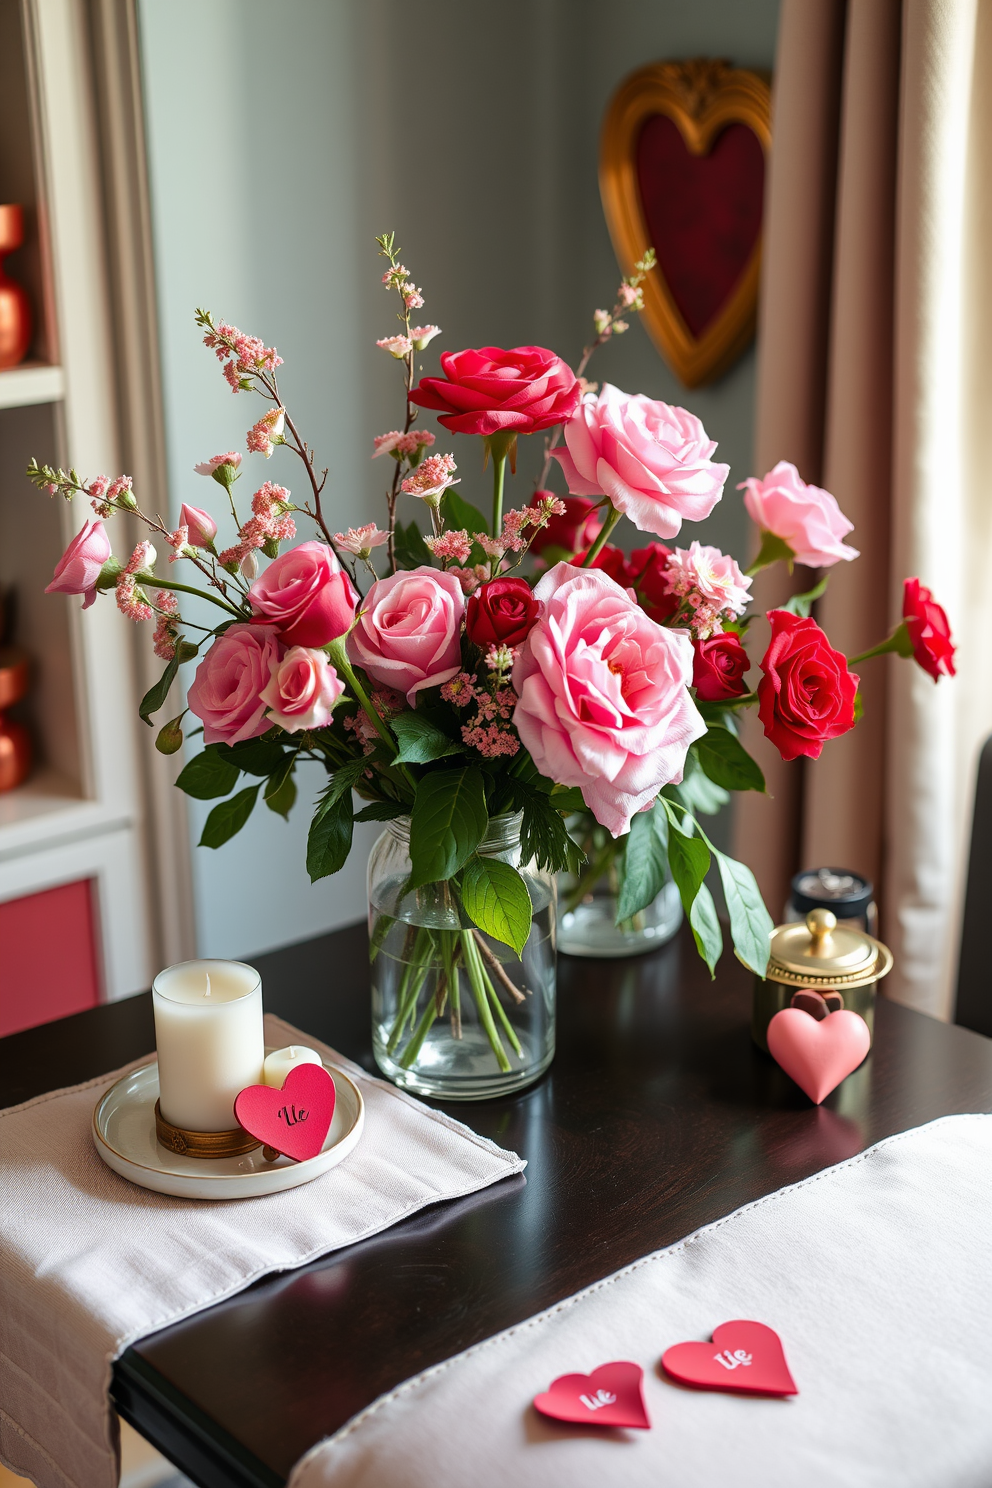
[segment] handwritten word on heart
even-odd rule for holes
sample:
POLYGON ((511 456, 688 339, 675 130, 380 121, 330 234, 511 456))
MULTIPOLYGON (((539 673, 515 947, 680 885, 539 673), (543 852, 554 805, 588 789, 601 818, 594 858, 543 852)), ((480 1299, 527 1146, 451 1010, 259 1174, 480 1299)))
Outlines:
POLYGON ((562 1376, 554 1380, 547 1391, 535 1397, 533 1406, 544 1415, 563 1422, 589 1424, 600 1427, 629 1427, 649 1430, 650 1424, 642 1394, 643 1369, 636 1363, 620 1361, 604 1364, 587 1375, 577 1373, 562 1376))
POLYGON ((681 1383, 706 1388, 744 1393, 783 1396, 799 1394, 789 1371, 780 1339, 773 1329, 757 1321, 735 1320, 721 1325, 714 1331, 711 1343, 685 1342, 670 1347, 661 1358, 662 1367, 669 1376, 681 1383))
POLYGON ((297 1161, 308 1160, 321 1152, 334 1112, 336 1096, 334 1081, 327 1070, 317 1064, 305 1064, 292 1068, 280 1090, 261 1085, 250 1086, 240 1092, 235 1101, 235 1116, 241 1126, 265 1145, 297 1161))
POLYGON ((815 1104, 820 1104, 833 1089, 862 1063, 869 1051, 871 1040, 867 1024, 859 1015, 848 1009, 833 1012, 819 1020, 797 1007, 787 1007, 776 1013, 769 1023, 767 1033, 768 1049, 774 1059, 815 1104))

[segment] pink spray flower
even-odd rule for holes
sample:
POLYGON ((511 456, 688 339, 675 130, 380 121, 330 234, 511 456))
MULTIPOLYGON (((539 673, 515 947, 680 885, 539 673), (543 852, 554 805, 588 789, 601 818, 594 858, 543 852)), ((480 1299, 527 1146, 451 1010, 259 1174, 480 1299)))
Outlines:
POLYGON ((401 571, 373 583, 365 600, 362 614, 347 641, 349 657, 366 671, 374 681, 404 693, 412 708, 418 691, 447 683, 461 668, 460 634, 465 602, 460 582, 453 575, 424 566, 405 572, 401 571))
POLYGON ((223 454, 213 456, 207 461, 194 466, 194 472, 206 476, 213 476, 223 466, 230 466, 232 470, 236 472, 242 463, 242 457, 240 453, 234 451, 230 451, 223 454))
POLYGON ((346 632, 352 623, 359 596, 331 548, 318 541, 307 541, 277 558, 251 586, 248 594, 254 612, 279 629, 281 639, 285 645, 322 646, 346 632))
POLYGON ((339 548, 364 560, 368 559, 373 549, 387 543, 389 539, 389 532, 378 529, 374 522, 356 529, 350 528, 346 531, 333 534, 334 540, 339 548))
POLYGON ((285 442, 283 437, 285 424, 285 408, 278 407, 269 410, 247 433, 246 442, 249 451, 262 454, 267 458, 271 457, 276 444, 285 442))
POLYGON ((290 733, 321 728, 330 721, 334 705, 344 691, 344 684, 322 650, 295 645, 279 660, 273 662, 269 680, 260 696, 270 709, 269 722, 274 722, 290 733))
POLYGON ((457 467, 452 455, 448 454, 442 455, 431 455, 423 460, 413 475, 404 479, 401 484, 402 492, 425 499, 429 502, 436 502, 447 487, 461 482, 454 479, 452 474, 457 467))
POLYGON ((406 335, 396 335, 389 337, 383 338, 376 341, 377 347, 386 350, 396 359, 404 359, 412 349, 412 341, 406 335))
POLYGON ((607 383, 597 398, 586 398, 563 429, 567 448, 552 451, 561 466, 572 495, 607 498, 640 529, 668 539, 678 533, 684 520, 703 521, 721 498, 730 467, 711 460, 717 442, 709 439, 699 419, 685 410, 639 395, 629 396, 607 383))
POLYGON ((749 515, 762 532, 769 532, 786 543, 799 563, 818 568, 831 566, 842 560, 851 561, 860 553, 840 540, 853 529, 853 525, 842 513, 834 496, 826 490, 804 483, 793 464, 781 460, 763 479, 749 478, 737 488, 745 490, 744 503, 749 515))
POLYGON ((562 784, 579 786, 593 814, 616 838, 629 830, 631 817, 650 803, 665 784, 681 782, 688 746, 707 731, 688 691, 693 676, 693 650, 689 634, 659 626, 605 572, 559 563, 540 580, 533 593, 545 608, 522 645, 513 671, 513 685, 519 697, 512 720, 541 773, 562 784))
POLYGON ((271 626, 239 623, 232 626, 213 642, 198 666, 187 700, 191 710, 204 724, 204 743, 234 743, 261 735, 270 725, 262 693, 278 660, 279 650, 275 628, 271 626))
POLYGON ((180 517, 180 527, 185 526, 187 530, 187 539, 190 545, 196 548, 209 548, 216 537, 217 525, 214 519, 207 512, 184 503, 181 508, 180 517))
POLYGON ((95 587, 103 566, 111 555, 111 545, 103 523, 98 520, 89 520, 72 540, 56 566, 52 580, 44 592, 85 595, 83 609, 89 608, 95 602, 97 591, 95 587))

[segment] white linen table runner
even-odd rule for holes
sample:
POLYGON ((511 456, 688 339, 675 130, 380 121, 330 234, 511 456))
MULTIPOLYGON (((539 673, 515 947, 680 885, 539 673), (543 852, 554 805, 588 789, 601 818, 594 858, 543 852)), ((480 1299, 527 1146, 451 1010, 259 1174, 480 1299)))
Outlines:
POLYGON ((267 1045, 312 1045, 359 1084, 366 1106, 365 1130, 357 1148, 343 1163, 306 1185, 277 1195, 203 1203, 163 1196, 136 1187, 104 1166, 93 1145, 91 1121, 95 1103, 123 1070, 0 1112, 0 1460, 42 1488, 115 1488, 119 1475, 116 1423, 108 1401, 112 1362, 129 1344, 247 1287, 265 1273, 295 1268, 322 1254, 371 1236, 431 1203, 472 1193, 524 1168, 524 1161, 353 1064, 308 1036, 270 1016, 265 1019, 267 1045))
POLYGON ((547 1311, 425 1372, 384 1396, 302 1459, 289 1478, 293 1488, 655 1488, 990 1488, 992 1477, 992 1116, 951 1116, 884 1141, 849 1161, 768 1196, 599 1282, 547 1311), (657 1372, 661 1353, 676 1342, 707 1339, 720 1323, 739 1318, 758 1320, 778 1330, 800 1395, 791 1399, 744 1397, 674 1385, 657 1372), (584 1373, 612 1360, 634 1360, 645 1369, 644 1391, 652 1430, 611 1431, 552 1423, 537 1414, 529 1402, 562 1373, 584 1373))

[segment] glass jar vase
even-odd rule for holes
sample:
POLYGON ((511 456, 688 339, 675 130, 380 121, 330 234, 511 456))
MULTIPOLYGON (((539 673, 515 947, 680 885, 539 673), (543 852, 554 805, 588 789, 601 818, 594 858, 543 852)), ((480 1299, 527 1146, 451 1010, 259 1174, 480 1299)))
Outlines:
POLYGON ((558 881, 559 913, 558 948, 568 955, 591 958, 617 958, 641 954, 661 947, 674 936, 682 921, 681 898, 676 884, 669 877, 652 901, 624 919, 619 918, 626 864, 627 836, 614 839, 589 812, 577 813, 568 822, 570 834, 581 847, 586 860, 578 875, 560 874, 558 881))
POLYGON ((514 1092, 534 1082, 549 1066, 555 1050, 556 946, 556 892, 553 878, 522 861, 519 813, 492 818, 477 854, 513 865, 524 878, 532 903, 532 929, 521 954, 477 928, 460 904, 458 876, 410 890, 409 817, 390 821, 371 851, 368 869, 373 1051, 379 1068, 394 1083, 412 1091, 446 1100, 479 1100, 514 1092))

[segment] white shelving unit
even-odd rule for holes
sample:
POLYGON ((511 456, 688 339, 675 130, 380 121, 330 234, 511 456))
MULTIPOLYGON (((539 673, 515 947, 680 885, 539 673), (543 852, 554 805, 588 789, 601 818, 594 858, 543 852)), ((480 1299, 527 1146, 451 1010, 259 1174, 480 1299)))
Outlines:
POLYGON ((65 394, 65 379, 63 369, 59 366, 39 364, 26 364, 0 372, 0 409, 15 408, 63 401, 65 394))

